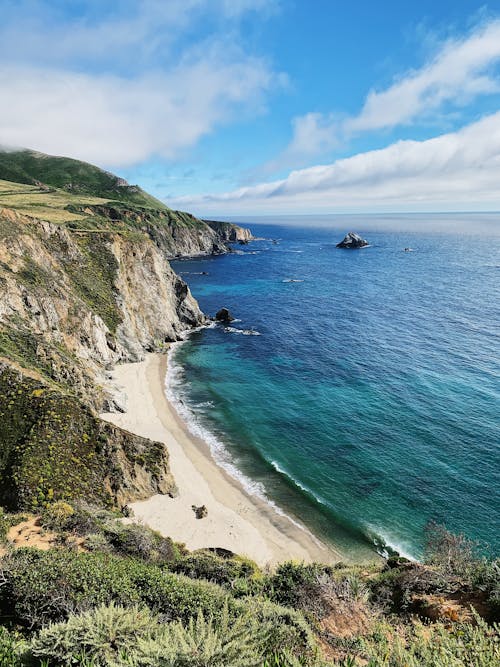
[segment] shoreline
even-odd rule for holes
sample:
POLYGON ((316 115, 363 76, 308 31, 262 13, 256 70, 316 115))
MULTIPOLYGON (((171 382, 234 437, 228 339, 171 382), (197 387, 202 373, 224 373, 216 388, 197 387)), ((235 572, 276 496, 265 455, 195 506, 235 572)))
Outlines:
POLYGON ((189 550, 213 547, 219 547, 250 558, 261 566, 272 565, 287 560, 333 564, 347 558, 333 547, 322 542, 307 529, 285 515, 277 512, 269 503, 248 493, 239 482, 218 465, 213 458, 207 443, 192 434, 167 398, 165 389, 168 355, 151 353, 141 362, 118 365, 113 370, 113 380, 127 395, 127 413, 103 413, 101 418, 138 435, 164 443, 168 450, 170 467, 179 491, 176 497, 156 495, 146 500, 129 503, 136 521, 141 522, 178 542, 183 542, 189 550), (191 506, 207 506, 208 516, 197 520, 191 506))

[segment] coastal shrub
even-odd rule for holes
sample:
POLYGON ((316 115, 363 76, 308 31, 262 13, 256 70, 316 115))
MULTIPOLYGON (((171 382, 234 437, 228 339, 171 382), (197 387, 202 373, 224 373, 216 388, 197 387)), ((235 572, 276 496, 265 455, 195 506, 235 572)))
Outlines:
MULTIPOLYGON (((221 588, 207 582, 194 580, 161 569, 157 566, 102 553, 81 553, 63 550, 40 551, 36 549, 23 548, 15 551, 3 558, 0 575, 5 583, 0 588, 0 613, 13 615, 15 620, 32 628, 40 627, 48 622, 65 620, 71 613, 78 613, 99 605, 113 602, 126 606, 143 603, 169 620, 188 620, 200 610, 217 618, 228 595, 221 588)), ((230 611, 235 613, 244 609, 233 601, 229 601, 230 611)))
POLYGON ((454 624, 448 627, 440 623, 427 625, 417 622, 404 626, 393 627, 386 622, 381 622, 376 630, 371 636, 361 639, 359 657, 370 667, 454 667, 489 667, 500 664, 500 629, 499 625, 489 626, 475 613, 475 624, 454 624))
POLYGON ((70 616, 66 622, 52 624, 41 630, 31 643, 26 657, 48 660, 51 664, 70 665, 75 663, 79 656, 86 656, 97 667, 109 665, 112 660, 116 660, 121 652, 132 649, 140 638, 151 635, 152 629, 157 628, 158 622, 148 609, 135 606, 126 608, 112 604, 108 606, 102 605, 90 611, 70 616))
POLYGON ((201 612, 186 625, 176 622, 166 625, 149 641, 139 640, 132 656, 132 663, 138 667, 153 665, 157 667, 236 667, 254 667, 262 662, 267 636, 268 628, 264 625, 258 625, 250 614, 243 615, 232 621, 225 606, 221 617, 216 624, 212 618, 206 620, 201 612))
POLYGON ((270 629, 266 647, 266 653, 272 655, 282 650, 285 646, 290 653, 298 656, 311 657, 317 654, 317 643, 310 626, 301 612, 272 602, 256 596, 249 601, 250 608, 258 621, 268 626, 270 629))
POLYGON ((46 507, 42 513, 42 524, 44 528, 56 531, 63 531, 67 529, 70 524, 71 519, 75 513, 74 507, 66 502, 61 500, 50 504, 46 507))
POLYGON ((470 580, 480 560, 478 556, 478 544, 470 540, 463 535, 451 533, 443 526, 434 522, 429 522, 426 527, 425 534, 425 544, 424 559, 426 563, 436 566, 444 573, 461 577, 470 580))
POLYGON ((22 664, 19 655, 24 647, 25 643, 21 635, 16 632, 11 632, 4 627, 0 626, 0 667, 21 667, 22 664))
POLYGON ((85 549, 91 552, 112 553, 113 549, 106 538, 104 534, 100 533, 91 533, 85 537, 84 544, 85 549))
POLYGON ((296 608, 303 608, 305 604, 313 596, 317 594, 317 579, 320 574, 331 569, 317 564, 312 564, 296 563, 289 561, 279 565, 274 574, 269 577, 266 588, 270 599, 280 604, 296 608))
POLYGON ((91 611, 71 617, 66 622, 53 624, 41 630, 32 641, 24 657, 28 660, 46 660, 52 665, 63 665, 80 664, 82 657, 93 667, 125 666, 152 667, 254 667, 262 662, 268 629, 265 625, 258 625, 250 614, 242 615, 237 620, 232 619, 226 605, 216 623, 213 618, 207 618, 200 612, 185 625, 177 621, 163 625, 149 610, 136 607, 126 609, 120 606, 111 605, 99 607, 91 611))
MULTIPOLYGON (((247 558, 236 556, 224 557, 207 550, 200 550, 177 560, 171 567, 173 571, 184 574, 190 578, 205 579, 226 587, 233 587, 238 580, 245 580, 262 581, 262 574, 257 564, 247 558)), ((242 588, 248 593, 257 591, 259 586, 247 586, 242 588)))
POLYGON ((124 525, 117 521, 106 523, 103 530, 106 540, 116 553, 140 559, 152 563, 164 564, 173 562, 180 558, 180 551, 171 538, 163 536, 159 533, 145 526, 138 524, 124 525))

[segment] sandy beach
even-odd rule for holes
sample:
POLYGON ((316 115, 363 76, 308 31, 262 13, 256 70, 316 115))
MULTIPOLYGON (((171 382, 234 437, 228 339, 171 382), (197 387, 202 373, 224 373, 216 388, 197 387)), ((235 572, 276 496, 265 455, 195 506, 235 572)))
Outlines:
POLYGON ((144 523, 177 541, 182 542, 191 550, 207 547, 221 547, 251 558, 262 566, 271 565, 289 559, 307 562, 315 561, 333 563, 341 559, 341 555, 319 541, 308 531, 277 512, 273 507, 257 497, 249 495, 240 484, 215 463, 206 443, 192 435, 167 399, 164 388, 167 365, 167 355, 149 354, 143 362, 117 366, 113 372, 113 381, 128 395, 127 413, 104 413, 101 417, 136 434, 165 443, 170 455, 170 464, 179 492, 175 498, 156 495, 144 501, 132 503, 135 520, 144 523), (197 520, 191 505, 207 506, 208 516, 197 520))

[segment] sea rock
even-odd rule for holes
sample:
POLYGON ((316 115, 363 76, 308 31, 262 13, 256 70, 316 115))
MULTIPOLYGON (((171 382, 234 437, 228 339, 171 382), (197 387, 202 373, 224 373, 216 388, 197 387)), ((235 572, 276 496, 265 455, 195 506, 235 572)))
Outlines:
POLYGON ((342 241, 338 243, 336 247, 341 248, 355 249, 365 247, 369 245, 368 241, 360 237, 357 233, 349 232, 342 241))
POLYGON ((221 308, 216 314, 215 318, 216 320, 221 322, 228 323, 235 320, 233 319, 235 319, 227 308, 221 308))
POLYGON ((201 519, 206 517, 208 515, 208 511, 205 505, 199 506, 192 505, 192 509, 194 512, 197 519, 201 519))

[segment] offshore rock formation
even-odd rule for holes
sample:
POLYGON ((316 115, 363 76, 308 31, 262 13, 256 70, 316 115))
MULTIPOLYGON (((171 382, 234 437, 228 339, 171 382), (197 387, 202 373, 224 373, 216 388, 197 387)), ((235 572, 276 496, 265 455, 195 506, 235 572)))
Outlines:
POLYGON ((227 323, 233 322, 235 318, 232 315, 230 311, 226 308, 222 308, 215 314, 215 319, 220 322, 227 323))
POLYGON ((368 241, 361 238, 358 234, 353 232, 349 232, 342 241, 337 244, 336 248, 342 248, 355 249, 365 247, 369 245, 368 241))
POLYGON ((92 165, 25 151, 0 153, 0 243, 0 505, 34 508, 56 499, 92 498, 102 504, 120 505, 158 493, 175 493, 175 484, 168 468, 168 453, 164 445, 140 438, 99 419, 98 411, 125 410, 125 399, 113 385, 110 370, 116 363, 142 360, 146 351, 162 351, 168 342, 178 340, 186 330, 207 321, 185 282, 170 268, 168 257, 227 252, 226 240, 240 231, 224 222, 216 229, 186 213, 172 211, 143 191, 92 165))

